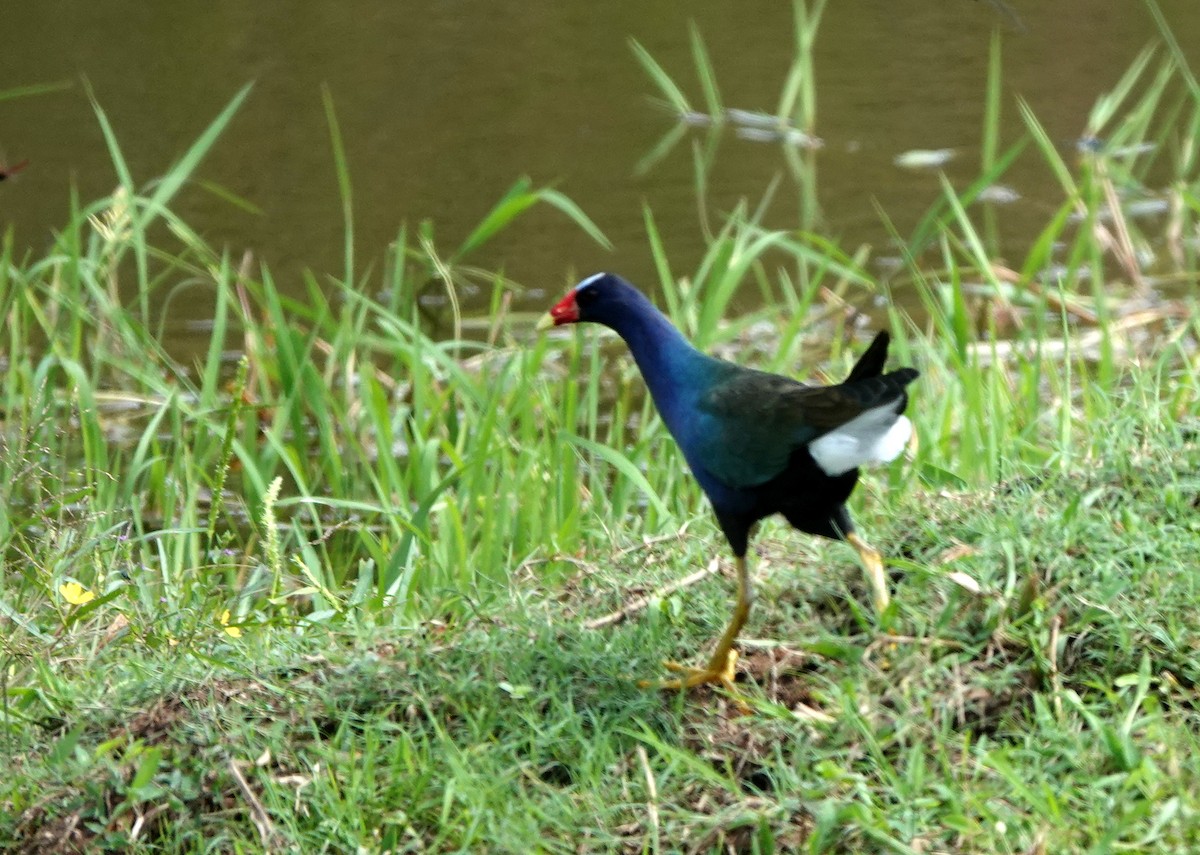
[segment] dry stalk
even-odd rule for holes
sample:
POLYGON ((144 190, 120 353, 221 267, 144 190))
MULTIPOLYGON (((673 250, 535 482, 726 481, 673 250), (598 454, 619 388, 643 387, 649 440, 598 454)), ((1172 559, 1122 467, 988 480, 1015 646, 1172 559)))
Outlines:
POLYGON ((643 610, 654 600, 691 586, 718 572, 719 566, 718 560, 714 558, 706 567, 649 594, 637 597, 617 610, 584 623, 586 629, 599 629, 616 624, 643 610))
POLYGON ((656 781, 649 763, 647 754, 643 745, 636 745, 636 752, 646 781, 647 791, 647 811, 653 843, 651 852, 661 852, 661 842, 660 819, 657 806, 658 794, 656 781))
POLYGON ((228 762, 228 766, 238 786, 250 807, 251 818, 259 834, 265 851, 269 851, 275 832, 269 816, 261 803, 238 768, 236 764, 231 757, 228 762))

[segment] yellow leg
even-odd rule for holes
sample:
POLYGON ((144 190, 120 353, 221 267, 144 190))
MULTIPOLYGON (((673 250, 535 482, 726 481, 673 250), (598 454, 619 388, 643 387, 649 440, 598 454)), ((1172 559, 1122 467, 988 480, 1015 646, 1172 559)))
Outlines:
POLYGON ((881 554, 868 544, 854 532, 846 537, 847 542, 856 549, 865 568, 865 574, 872 590, 873 603, 877 613, 881 613, 888 605, 890 600, 881 554))
POLYGON ((745 557, 737 558, 738 584, 738 597, 731 622, 717 643, 716 647, 706 666, 698 668, 671 661, 664 662, 665 668, 683 674, 680 678, 661 682, 642 681, 638 684, 644 687, 657 686, 664 689, 674 689, 689 688, 705 684, 721 684, 732 692, 738 653, 734 646, 736 639, 746 622, 755 596, 745 557))

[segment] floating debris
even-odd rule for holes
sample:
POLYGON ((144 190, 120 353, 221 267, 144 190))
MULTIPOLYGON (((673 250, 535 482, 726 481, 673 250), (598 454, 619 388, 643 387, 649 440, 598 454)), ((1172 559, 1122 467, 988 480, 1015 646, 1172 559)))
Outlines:
POLYGON ((823 147, 824 143, 823 139, 813 136, 793 127, 785 135, 783 141, 794 146, 805 148, 816 149, 823 147))
POLYGON ((766 142, 779 142, 803 148, 819 148, 823 146, 823 141, 819 138, 811 136, 798 129, 789 127, 779 128, 766 128, 739 126, 735 132, 739 138, 753 141, 766 142))
POLYGON ((1136 219, 1167 214, 1171 208, 1167 199, 1153 198, 1146 198, 1128 203, 1124 209, 1127 217, 1136 219))
POLYGON ((1158 144, 1153 142, 1142 142, 1106 149, 1107 143, 1104 139, 1091 135, 1085 135, 1075 141, 1075 147, 1079 152, 1087 154, 1104 154, 1110 157, 1127 157, 1136 156, 1153 152, 1158 149, 1158 144))
POLYGON ((977 201, 992 204, 1004 205, 1013 203, 1021 199, 1021 194, 1010 186, 998 185, 990 185, 982 190, 977 197, 977 201))
POLYGON ((1062 264, 1053 264, 1044 269, 1038 277, 1040 282, 1060 287, 1065 283, 1071 281, 1078 282, 1092 280, 1092 269, 1087 266, 1073 266, 1062 264))
MULTIPOLYGON (((1146 198, 1128 202, 1122 206, 1120 212, 1125 219, 1138 219, 1167 214, 1170 208, 1168 200, 1156 198, 1146 198)), ((1095 211, 1095 219, 1100 222, 1112 222, 1114 218, 1112 209, 1106 205, 1095 211)), ((1075 224, 1088 218, 1088 212, 1075 211, 1068 216, 1068 222, 1075 224)))
POLYGON ((777 141, 780 137, 779 132, 774 129, 751 127, 743 127, 736 128, 735 133, 739 138, 754 141, 759 141, 768 142, 777 141))
POLYGON ((1142 142, 1119 147, 1113 149, 1108 152, 1109 156, 1118 157, 1123 157, 1136 156, 1153 152, 1158 149, 1158 144, 1153 142, 1142 142))
POLYGON ((773 128, 790 127, 789 123, 779 116, 758 111, 751 111, 734 108, 729 108, 726 112, 727 118, 736 124, 746 127, 773 128))
POLYGON ((903 168, 916 170, 923 169, 933 169, 941 167, 955 157, 956 153, 953 149, 946 148, 933 150, 915 149, 901 153, 894 158, 895 165, 903 168))
POLYGON ((873 262, 877 270, 884 274, 894 273, 903 269, 905 265, 905 259, 900 255, 878 255, 874 257, 873 262))
POLYGON ((7 180, 27 168, 30 162, 29 160, 24 160, 8 167, 0 163, 0 181, 7 180))
POLYGON ((796 127, 785 117, 763 112, 729 108, 717 116, 697 111, 687 111, 679 114, 679 121, 684 125, 695 127, 718 127, 726 121, 736 126, 735 132, 739 138, 761 142, 779 142, 803 148, 821 148, 824 141, 807 133, 796 127))

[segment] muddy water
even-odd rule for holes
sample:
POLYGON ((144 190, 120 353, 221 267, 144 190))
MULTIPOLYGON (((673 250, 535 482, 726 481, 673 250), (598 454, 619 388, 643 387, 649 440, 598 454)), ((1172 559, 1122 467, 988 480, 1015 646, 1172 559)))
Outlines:
MULTIPOLYGON (((708 46, 727 106, 772 110, 791 57, 791 7, 786 3, 635 4, 402 2, 263 4, 40 0, 6 5, 0 89, 59 81, 74 84, 63 92, 0 101, 0 164, 31 160, 20 177, 0 184, 0 226, 14 228, 18 247, 44 250, 52 230, 64 222, 72 183, 86 201, 112 189, 115 177, 80 79, 86 78, 109 116, 136 178, 147 182, 178 156, 243 83, 256 80, 252 96, 202 168, 200 175, 259 206, 258 214, 241 210, 198 187, 188 188, 175 207, 210 240, 237 250, 251 246, 302 294, 299 269, 341 270, 340 212, 321 97, 323 83, 334 97, 351 166, 360 259, 375 260, 403 221, 434 220, 439 245, 451 250, 518 175, 557 184, 591 215, 616 243, 615 253, 601 251, 552 210, 537 211, 472 260, 555 292, 573 276, 602 267, 649 279, 651 265, 640 218, 643 199, 655 210, 676 270, 686 272, 701 252, 689 145, 682 145, 648 174, 636 176, 633 167, 672 122, 647 99, 655 90, 633 58, 626 40, 636 38, 700 101, 689 54, 687 21, 694 19, 708 46)), ((988 47, 994 28, 1003 31, 1008 139, 1021 132, 1012 96, 1023 95, 1064 149, 1081 133, 1089 107, 1156 34, 1148 9, 1135 0, 1010 1, 1021 28, 990 3, 965 0, 899 4, 891 0, 837 0, 827 8, 817 43, 818 132, 826 142, 816 159, 824 230, 847 247, 885 242, 876 202, 902 227, 913 224, 939 191, 933 174, 901 170, 892 160, 906 149, 954 148, 951 176, 969 180, 977 162, 988 47)), ((779 147, 729 136, 721 142, 711 193, 719 208, 759 196, 784 163, 779 147)), ((1003 215, 1015 223, 1038 221, 1056 197, 1032 156, 1009 180, 1024 197, 1003 215)), ((1200 68, 1200 7, 1195 0, 1159 0, 1178 40, 1200 68)))

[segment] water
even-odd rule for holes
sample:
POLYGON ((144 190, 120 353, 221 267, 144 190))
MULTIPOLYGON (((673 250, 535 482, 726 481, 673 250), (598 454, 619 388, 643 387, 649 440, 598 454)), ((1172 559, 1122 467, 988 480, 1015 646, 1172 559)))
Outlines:
MULTIPOLYGON (((255 203, 262 214, 249 213, 193 186, 175 206, 207 239, 240 253, 247 246, 273 266, 284 288, 303 294, 300 270, 341 271, 340 210, 320 89, 329 85, 346 142, 353 181, 359 258, 375 262, 403 221, 434 220, 439 247, 449 252, 519 175, 554 184, 576 200, 614 240, 616 251, 604 252, 553 210, 537 210, 473 260, 554 294, 575 277, 603 267, 646 281, 652 269, 642 226, 642 201, 652 205, 677 272, 686 272, 701 252, 689 146, 683 145, 645 177, 632 169, 672 121, 648 102, 655 89, 633 58, 626 40, 636 37, 700 104, 689 51, 687 21, 694 19, 705 39, 728 107, 773 110, 792 51, 790 3, 614 4, 445 2, 420 4, 374 0, 345 4, 147 3, 125 0, 94 4, 46 0, 6 8, 0 89, 56 81, 74 82, 68 91, 0 102, 0 165, 31 160, 22 174, 0 184, 0 227, 14 227, 18 247, 43 251, 65 218, 72 183, 86 201, 111 191, 116 179, 80 79, 86 76, 115 128, 136 179, 147 182, 177 158, 242 84, 257 80, 252 96, 202 168, 200 175, 255 203)), ((969 181, 978 165, 988 46, 994 28, 1004 32, 1005 138, 1021 133, 1013 96, 1022 95, 1065 149, 1082 133, 1089 108, 1156 34, 1149 11, 1135 0, 1059 0, 1053 4, 1012 1, 1023 31, 989 3, 954 0, 897 6, 892 0, 829 3, 817 43, 818 132, 826 144, 817 157, 824 230, 846 247, 886 242, 876 202, 903 228, 914 223, 940 191, 934 173, 899 169, 893 159, 906 150, 953 148, 950 177, 969 181)), ((725 210, 743 196, 755 201, 784 164, 779 147, 725 135, 712 179, 712 197, 725 210)), ((1039 225, 1058 196, 1034 156, 1007 179, 1023 197, 1007 209, 1011 220, 1039 225)), ((1195 0, 1161 0, 1161 6, 1194 66, 1200 65, 1200 9, 1195 0)))

